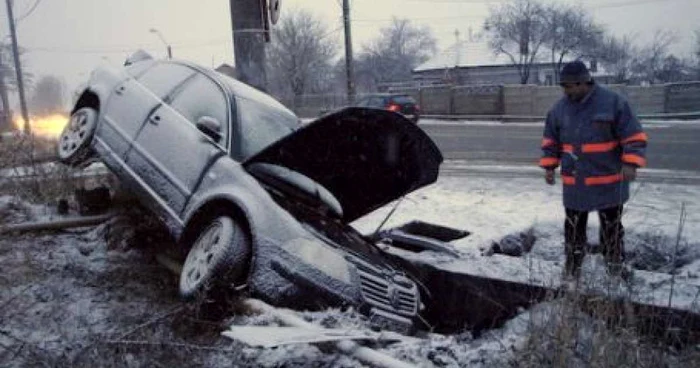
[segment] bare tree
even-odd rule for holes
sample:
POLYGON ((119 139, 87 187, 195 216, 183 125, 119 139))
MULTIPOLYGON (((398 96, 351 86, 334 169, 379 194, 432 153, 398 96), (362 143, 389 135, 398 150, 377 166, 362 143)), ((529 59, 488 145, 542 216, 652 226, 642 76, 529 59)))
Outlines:
POLYGON ((626 35, 619 38, 611 35, 606 37, 598 49, 596 55, 599 61, 606 70, 614 76, 613 83, 628 83, 631 76, 632 65, 638 52, 635 46, 633 36, 626 35))
MULTIPOLYGON (((15 70, 12 53, 12 49, 10 44, 0 43, 0 102, 2 105, 0 108, 0 131, 10 129, 10 118, 9 93, 17 89, 17 77, 15 70)), ((30 84, 32 76, 25 71, 23 74, 23 79, 25 84, 30 84)), ((24 52, 20 47, 20 55, 24 52)))
POLYGON ((534 0, 515 0, 514 2, 502 4, 501 6, 490 9, 490 13, 484 25, 485 33, 489 40, 489 45, 496 54, 506 54, 517 67, 522 84, 526 84, 529 79, 532 65, 538 57, 542 47, 549 38, 547 24, 545 17, 545 10, 542 4, 534 0))
POLYGON ((665 56, 660 69, 655 76, 657 81, 661 83, 669 83, 686 81, 692 79, 692 74, 691 69, 688 64, 687 60, 683 60, 673 55, 665 56))
POLYGON ((289 10, 273 31, 272 38, 268 51, 268 64, 272 92, 279 95, 293 94, 295 107, 300 105, 300 99, 303 94, 323 91, 330 88, 333 75, 332 70, 332 62, 338 50, 338 42, 332 38, 334 32, 329 32, 327 27, 322 21, 306 10, 289 10))
POLYGON ((671 32, 666 30, 662 30, 655 33, 651 43, 641 49, 637 58, 633 61, 632 70, 643 82, 647 82, 651 84, 662 82, 659 78, 664 62, 669 55, 669 47, 676 42, 677 36, 671 32))
POLYGON ((395 82, 411 80, 411 71, 422 63, 428 60, 435 52, 437 48, 437 42, 429 27, 421 27, 414 25, 410 20, 393 18, 391 25, 380 30, 378 38, 363 46, 361 53, 357 56, 356 71, 357 85, 359 89, 370 90, 375 90, 379 84, 387 82, 395 82))
POLYGON ((603 27, 596 23, 588 12, 579 6, 551 4, 544 9, 544 18, 546 29, 546 39, 545 44, 551 52, 551 61, 553 66, 555 78, 558 78, 562 65, 566 58, 595 58, 596 50, 601 46, 605 33, 603 27))
POLYGON ((65 110, 64 101, 64 83, 58 78, 50 75, 41 77, 36 83, 33 89, 33 94, 29 102, 30 108, 33 113, 37 115, 49 115, 49 114, 62 112, 65 110))

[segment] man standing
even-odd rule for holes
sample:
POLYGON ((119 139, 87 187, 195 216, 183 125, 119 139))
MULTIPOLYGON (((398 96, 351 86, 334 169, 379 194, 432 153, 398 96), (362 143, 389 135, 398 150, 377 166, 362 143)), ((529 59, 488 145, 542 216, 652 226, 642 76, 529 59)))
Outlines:
POLYGON ((618 94, 595 83, 584 63, 578 60, 564 65, 559 79, 565 96, 560 99, 548 113, 541 146, 543 154, 539 165, 545 169, 546 184, 555 184, 554 170, 560 166, 563 185, 563 199, 566 215, 564 228, 566 259, 564 271, 566 278, 578 278, 585 253, 587 220, 589 211, 597 211, 600 219, 600 245, 606 261, 609 274, 623 276, 624 246, 623 242, 624 230, 621 221, 623 205, 629 198, 629 182, 636 179, 636 168, 646 166, 645 153, 647 137, 625 98, 618 94))

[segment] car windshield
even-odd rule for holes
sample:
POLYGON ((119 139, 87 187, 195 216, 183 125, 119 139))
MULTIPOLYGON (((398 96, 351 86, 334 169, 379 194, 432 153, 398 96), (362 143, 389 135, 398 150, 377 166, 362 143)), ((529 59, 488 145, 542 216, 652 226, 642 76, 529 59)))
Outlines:
POLYGON ((240 97, 236 99, 237 108, 239 112, 240 122, 241 150, 242 158, 246 159, 257 153, 272 143, 291 133, 299 127, 299 121, 297 117, 285 111, 275 109, 259 102, 240 97))
POLYGON ((394 96, 392 99, 394 103, 401 104, 411 104, 415 103, 415 101, 412 97, 408 96, 394 96))

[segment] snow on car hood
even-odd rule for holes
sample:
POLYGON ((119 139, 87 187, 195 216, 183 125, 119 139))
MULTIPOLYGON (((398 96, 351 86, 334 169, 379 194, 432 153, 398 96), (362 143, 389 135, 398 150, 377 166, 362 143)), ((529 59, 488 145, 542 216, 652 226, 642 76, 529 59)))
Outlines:
POLYGON ((344 109, 317 119, 290 135, 270 145, 244 162, 244 166, 259 162, 280 165, 305 175, 326 188, 337 198, 343 209, 343 220, 350 222, 410 192, 434 182, 437 178, 440 164, 444 158, 435 144, 422 129, 399 114, 382 110, 352 107, 344 109))

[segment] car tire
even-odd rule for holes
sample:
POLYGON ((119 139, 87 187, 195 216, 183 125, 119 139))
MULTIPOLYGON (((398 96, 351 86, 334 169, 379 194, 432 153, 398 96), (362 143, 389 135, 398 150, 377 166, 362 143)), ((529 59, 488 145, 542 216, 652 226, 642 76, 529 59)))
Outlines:
POLYGON ((90 107, 84 107, 79 109, 72 114, 68 123, 61 133, 57 146, 57 154, 59 161, 70 166, 79 166, 89 160, 94 155, 90 146, 97 126, 98 118, 98 112, 94 109, 90 107))
POLYGON ((230 216, 222 215, 205 222, 190 249, 187 256, 180 275, 179 289, 180 295, 184 298, 190 299, 197 295, 206 294, 220 286, 225 287, 233 283, 241 282, 246 275, 251 251, 250 240, 245 228, 230 216))

